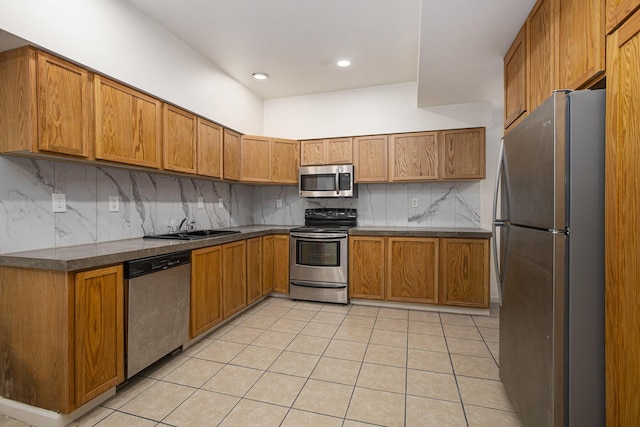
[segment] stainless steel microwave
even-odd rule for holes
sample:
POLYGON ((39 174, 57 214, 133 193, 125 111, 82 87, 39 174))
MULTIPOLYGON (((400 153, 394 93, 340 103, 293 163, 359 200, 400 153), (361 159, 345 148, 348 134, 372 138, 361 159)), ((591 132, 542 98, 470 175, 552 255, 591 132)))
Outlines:
POLYGON ((348 198, 357 197, 357 185, 354 184, 354 169, 353 165, 326 165, 322 166, 303 166, 299 168, 299 197, 318 198, 348 198))

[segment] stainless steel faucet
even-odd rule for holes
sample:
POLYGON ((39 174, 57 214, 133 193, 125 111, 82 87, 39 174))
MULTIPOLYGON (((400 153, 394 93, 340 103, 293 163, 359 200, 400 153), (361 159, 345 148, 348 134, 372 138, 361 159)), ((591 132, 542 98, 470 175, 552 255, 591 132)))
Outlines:
POLYGON ((183 231, 183 225, 186 223, 187 224, 187 228, 184 231, 188 231, 189 226, 188 219, 189 221, 189 217, 187 216, 181 221, 179 226, 178 227, 177 231, 179 232, 183 231))

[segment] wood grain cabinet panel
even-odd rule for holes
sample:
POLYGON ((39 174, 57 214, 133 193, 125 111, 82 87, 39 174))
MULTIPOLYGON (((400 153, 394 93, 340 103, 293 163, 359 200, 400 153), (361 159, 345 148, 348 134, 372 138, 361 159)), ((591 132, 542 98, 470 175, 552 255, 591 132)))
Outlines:
POLYGON ((557 9, 558 13, 557 17, 558 45, 557 51, 558 59, 558 88, 575 90, 586 87, 604 72, 605 66, 605 31, 604 0, 556 0, 558 4, 557 9))
POLYGON ((189 173, 196 173, 196 140, 197 136, 196 129, 196 116, 172 105, 167 104, 163 104, 163 165, 165 170, 189 173))
POLYGON ((240 151, 241 143, 241 135, 237 133, 225 128, 223 136, 223 179, 236 180, 236 181, 241 179, 240 151))
POLYGON ((299 141, 276 138, 271 138, 271 165, 272 169, 271 174, 270 181, 274 183, 295 184, 298 182, 298 171, 300 163, 299 159, 300 153, 300 145, 299 141))
POLYGON ((420 133, 398 134, 389 136, 389 181, 395 181, 438 180, 438 150, 439 146, 438 141, 438 132, 422 132, 420 133))
POLYGON ((247 278, 246 255, 246 240, 243 240, 223 245, 223 319, 227 318, 244 308, 247 304, 247 278))
POLYGON ((122 265, 118 265, 75 274, 75 385, 76 405, 79 406, 100 395, 124 380, 124 285, 122 265))
POLYGON ((300 150, 301 152, 300 165, 322 165, 345 164, 349 164, 353 163, 353 145, 352 138, 337 138, 301 141, 300 150))
POLYGON ((624 426, 637 425, 640 415, 638 396, 640 373, 640 253, 640 177, 638 171, 638 160, 640 156, 640 11, 637 11, 608 38, 607 49, 606 153, 605 230, 605 294, 606 414, 608 426, 624 426))
POLYGON ((508 128, 514 121, 527 112, 527 94, 526 51, 525 24, 514 40, 504 59, 504 89, 505 119, 504 128, 508 128))
POLYGON ((263 294, 263 285, 262 281, 263 277, 263 270, 262 237, 257 237, 247 240, 247 304, 250 304, 258 300, 263 294))
POLYGON ((274 235, 262 236, 262 255, 263 259, 262 266, 263 264, 262 274, 262 286, 263 284, 262 294, 266 295, 272 292, 274 287, 274 235))
POLYGON ((300 151, 301 149, 300 161, 301 165, 305 166, 314 165, 322 165, 327 164, 326 147, 325 140, 304 140, 300 142, 300 151))
POLYGON ((274 292, 289 293, 289 235, 274 235, 273 252, 274 263, 273 270, 274 275, 273 288, 274 292))
POLYGON ((197 118, 197 174, 217 178, 223 178, 223 128, 216 124, 201 118, 197 118))
POLYGON ((359 298, 381 300, 385 298, 385 237, 378 237, 353 236, 349 238, 349 298, 359 298))
POLYGON ((486 176, 486 160, 485 128, 473 128, 469 129, 463 129, 442 131, 439 138, 440 142, 440 179, 445 180, 468 179, 484 179, 486 176))
POLYGON ((272 159, 271 152, 271 138, 255 136, 243 135, 241 138, 240 160, 241 168, 241 180, 243 181, 267 183, 271 181, 272 159))
POLYGON ((607 34, 611 33, 616 28, 636 11, 640 8, 640 0, 606 0, 606 30, 607 34))
POLYGON ((161 125, 162 117, 161 101, 130 88, 100 76, 95 76, 94 82, 95 94, 96 158, 111 161, 159 169, 161 156, 162 129, 161 125))
POLYGON ((388 178, 388 158, 387 135, 378 135, 376 136, 357 137, 353 139, 355 182, 387 182, 388 178))
POLYGON ((527 81, 528 95, 528 103, 527 110, 532 111, 551 95, 556 86, 555 26, 554 25, 556 0, 538 0, 530 13, 526 23, 526 55, 528 59, 527 81))
POLYGON ((89 71, 31 47, 24 47, 0 53, 0 115, 2 122, 0 129, 0 152, 19 151, 65 155, 81 158, 89 158, 93 155, 92 140, 93 95, 91 88, 93 76, 89 71))
POLYGON ((440 244, 440 279, 442 294, 441 303, 445 305, 485 308, 489 308, 489 239, 474 239, 442 238, 440 244))
POLYGON ((438 238, 422 238, 388 237, 387 242, 387 273, 386 296, 388 300, 393 301, 427 303, 438 304, 438 262, 439 242, 438 238))
POLYGON ((222 245, 192 250, 191 257, 190 329, 190 338, 194 338, 206 331, 223 320, 222 311, 222 291, 223 269, 222 262, 223 256, 222 245))

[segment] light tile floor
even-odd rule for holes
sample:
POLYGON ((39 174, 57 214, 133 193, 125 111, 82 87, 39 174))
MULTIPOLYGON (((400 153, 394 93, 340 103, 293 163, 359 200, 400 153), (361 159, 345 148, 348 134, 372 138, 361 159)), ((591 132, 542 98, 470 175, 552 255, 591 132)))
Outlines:
MULTIPOLYGON (((282 298, 268 298, 179 354, 167 358, 137 375, 112 398, 76 422, 73 426, 261 426, 343 426, 472 426, 510 427, 521 425, 498 378, 498 318, 352 305, 348 306, 293 301, 282 298)), ((19 422, 1 417, 0 425, 25 426, 19 422)))

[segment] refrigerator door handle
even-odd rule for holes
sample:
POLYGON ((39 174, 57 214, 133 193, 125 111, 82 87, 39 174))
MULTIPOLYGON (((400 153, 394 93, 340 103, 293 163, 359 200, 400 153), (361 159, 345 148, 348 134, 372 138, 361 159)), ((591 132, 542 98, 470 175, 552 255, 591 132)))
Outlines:
MULTIPOLYGON (((492 231, 493 239, 492 244, 495 274, 496 274, 498 293, 500 305, 502 305, 503 280, 504 264, 507 261, 499 259, 500 251, 497 244, 499 239, 498 232, 499 228, 507 226, 508 224, 507 220, 503 218, 497 219, 499 198, 501 185, 506 185, 501 181, 504 177, 505 169, 504 138, 501 138, 497 171, 494 192, 492 222, 492 231)), ((508 200, 503 200, 502 207, 508 206, 508 200)), ((502 192, 503 197, 507 197, 506 191, 502 192)), ((503 216, 503 211, 500 216, 503 216)), ((500 243, 505 245, 505 242, 500 243)))
MULTIPOLYGON (((497 219, 498 202, 498 198, 501 184, 502 184, 502 179, 504 176, 505 167, 504 150, 504 138, 501 138, 499 154, 498 163, 497 173, 495 183, 493 205, 492 223, 501 222, 505 222, 505 219, 497 219)), ((506 191, 502 193, 506 198, 506 191)), ((507 206, 507 203, 503 203, 503 206, 507 206)))
MULTIPOLYGON (((506 259, 501 264, 499 256, 500 252, 498 246, 498 229, 502 227, 506 227, 508 225, 506 223, 494 222, 492 225, 492 229, 493 239, 492 244, 495 274, 496 274, 498 292, 500 307, 502 304, 503 281, 504 267, 505 269, 506 259)), ((506 242, 501 242, 501 244, 506 244, 506 242)))

